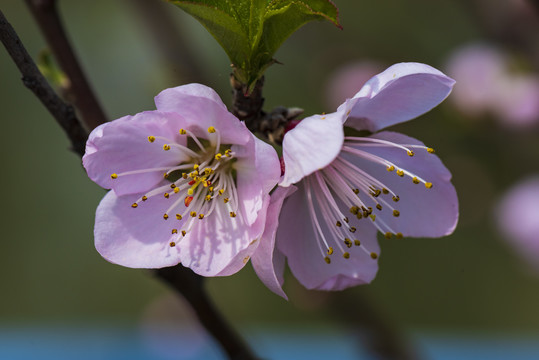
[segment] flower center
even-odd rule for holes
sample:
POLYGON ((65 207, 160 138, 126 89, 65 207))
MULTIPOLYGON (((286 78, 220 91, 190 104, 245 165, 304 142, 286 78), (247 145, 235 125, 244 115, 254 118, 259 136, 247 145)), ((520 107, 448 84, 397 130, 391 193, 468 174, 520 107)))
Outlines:
POLYGON ((163 177, 168 180, 166 184, 157 187, 144 194, 130 206, 135 209, 156 196, 162 196, 172 202, 160 216, 164 222, 170 219, 179 223, 171 230, 172 236, 169 246, 174 248, 196 223, 211 215, 215 210, 218 200, 224 203, 230 217, 235 219, 238 209, 238 198, 234 176, 235 172, 233 165, 235 161, 234 153, 229 146, 222 145, 219 131, 212 126, 208 128, 208 140, 202 140, 189 130, 180 129, 179 134, 187 137, 186 146, 164 137, 151 135, 146 139, 157 146, 161 145, 164 151, 169 151, 173 148, 180 150, 188 159, 175 166, 143 169, 110 175, 113 180, 119 177, 151 172, 163 172, 163 177))
POLYGON ((401 167, 390 161, 368 151, 368 147, 378 147, 395 148, 406 152, 407 156, 414 157, 414 149, 420 149, 432 154, 435 150, 421 145, 400 144, 381 139, 357 137, 346 137, 341 153, 332 163, 323 169, 312 174, 305 179, 305 185, 310 216, 321 254, 326 263, 330 264, 335 246, 345 259, 349 259, 351 255, 351 249, 356 246, 369 255, 373 259, 377 259, 378 255, 365 247, 361 240, 360 236, 356 235, 358 221, 371 221, 378 230, 388 239, 394 236, 402 238, 403 234, 398 232, 383 220, 383 216, 377 216, 376 212, 389 214, 394 217, 399 217, 401 213, 396 207, 401 197, 392 188, 348 160, 350 155, 359 157, 373 163, 377 166, 384 166, 388 172, 392 172, 403 178, 410 178, 413 184, 424 184, 426 189, 431 189, 434 185, 410 171, 401 167), (329 236, 334 241, 329 241, 325 234, 329 236))

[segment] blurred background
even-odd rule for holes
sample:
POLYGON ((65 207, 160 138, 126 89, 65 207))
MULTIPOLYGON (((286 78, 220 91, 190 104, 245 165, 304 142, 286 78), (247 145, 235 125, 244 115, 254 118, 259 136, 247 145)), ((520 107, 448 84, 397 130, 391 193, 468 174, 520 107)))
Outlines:
MULTIPOLYGON (((306 115, 332 111, 346 98, 358 91, 366 80, 395 62, 412 61, 427 63, 454 77, 458 82, 450 98, 428 114, 392 129, 417 138, 433 148, 451 171, 460 201, 460 220, 454 235, 438 239, 380 239, 382 249, 379 274, 373 283, 336 294, 307 291, 288 273, 284 287, 290 299, 288 303, 265 288, 249 266, 232 277, 207 279, 207 287, 224 315, 247 336, 263 358, 357 358, 363 350, 355 332, 363 318, 378 317, 385 325, 403 335, 423 358, 539 359, 539 127, 539 5, 527 0, 472 0, 450 1, 411 0, 353 1, 337 0, 343 31, 329 23, 310 23, 292 36, 275 55, 282 65, 274 65, 266 72, 265 109, 280 105, 305 108, 306 115)), ((129 359, 220 358, 220 354, 183 305, 149 271, 128 269, 108 263, 93 249, 93 213, 105 192, 87 178, 78 156, 68 151, 69 143, 58 125, 30 91, 21 84, 19 72, 3 48, 0 52, 0 116, 4 130, 0 147, 2 166, 0 185, 2 190, 0 260, 0 359, 55 358, 129 359)), ((173 6, 155 0, 89 1, 58 1, 67 32, 95 91, 110 119, 154 108, 153 97, 164 88, 199 81, 216 89, 226 103, 230 105, 229 64, 225 53, 200 24, 173 6), (167 18, 148 10, 148 4, 165 11, 167 18), (178 46, 174 52, 164 50, 169 43, 178 46)), ((34 59, 47 46, 23 1, 2 0, 1 8, 34 59)))

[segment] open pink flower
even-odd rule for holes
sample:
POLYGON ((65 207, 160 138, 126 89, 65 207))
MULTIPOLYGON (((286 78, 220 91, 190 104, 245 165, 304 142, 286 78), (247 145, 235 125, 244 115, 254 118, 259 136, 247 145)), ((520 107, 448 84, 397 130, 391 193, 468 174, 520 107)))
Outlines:
POLYGON ((275 150, 252 135, 242 123, 228 111, 217 94, 209 88, 197 83, 164 90, 155 99, 157 110, 124 117, 96 128, 89 137, 83 163, 91 179, 104 188, 112 189, 99 204, 96 214, 95 245, 100 254, 110 262, 133 268, 157 268, 175 265, 180 262, 203 276, 219 276, 232 274, 242 268, 258 245, 258 240, 263 232, 270 191, 279 180, 280 164, 275 150))
POLYGON ((431 149, 419 141, 398 133, 386 131, 364 137, 344 136, 343 125, 374 132, 389 126, 412 119, 430 110, 446 98, 451 91, 454 81, 439 71, 427 65, 415 63, 403 63, 394 65, 374 77, 351 99, 342 104, 335 113, 307 117, 284 136, 283 147, 285 172, 280 183, 282 187, 273 193, 268 213, 268 220, 262 242, 252 260, 257 274, 270 289, 280 295, 286 297, 281 287, 285 259, 296 278, 309 289, 336 290, 370 282, 376 276, 379 251, 376 235, 379 230, 386 238, 407 236, 426 237, 437 237, 450 234, 455 228, 458 216, 458 203, 455 190, 450 181, 451 175, 431 149))

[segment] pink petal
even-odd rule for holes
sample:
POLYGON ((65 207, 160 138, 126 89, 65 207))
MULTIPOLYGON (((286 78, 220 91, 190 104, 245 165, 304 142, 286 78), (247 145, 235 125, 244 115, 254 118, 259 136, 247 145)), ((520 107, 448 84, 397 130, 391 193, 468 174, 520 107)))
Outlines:
POLYGON ((351 111, 345 125, 360 130, 367 130, 374 132, 392 125, 410 120, 429 111, 443 101, 450 93, 455 81, 437 70, 427 65, 418 63, 399 63, 390 67, 367 82, 359 92, 352 98, 339 107, 340 110, 351 111))
POLYGON ((220 133, 222 144, 244 144, 248 142, 250 138, 250 133, 245 126, 232 114, 227 109, 216 92, 212 89, 206 86, 199 84, 190 84, 164 90, 155 97, 155 102, 158 110, 174 112, 186 118, 190 128, 196 135, 204 138, 208 137, 207 129, 211 126, 215 127, 220 133))
POLYGON ((112 190, 105 195, 97 209, 94 233, 96 250, 109 262, 132 268, 158 268, 176 265, 180 262, 179 247, 170 247, 169 243, 175 239, 171 232, 174 223, 170 220, 165 221, 162 216, 166 207, 165 198, 152 198, 136 209, 131 208, 131 204, 138 199, 139 195, 127 195, 119 197, 112 190))
POLYGON ((241 269, 247 262, 251 254, 255 251, 264 228, 266 210, 269 203, 269 196, 267 196, 256 221, 250 226, 246 223, 244 214, 238 213, 235 218, 231 218, 228 211, 223 202, 219 201, 213 213, 207 216, 189 231, 184 239, 179 245, 181 250, 180 255, 182 264, 202 276, 224 276, 229 275, 241 269))
POLYGON ((283 144, 283 157, 285 165, 285 172, 283 178, 281 179, 280 186, 286 187, 297 182, 306 176, 319 169, 323 168, 332 162, 338 155, 341 149, 344 138, 342 123, 344 120, 344 114, 342 111, 324 115, 315 115, 304 119, 293 129, 288 132, 284 137, 283 144))
POLYGON ((113 180, 110 174, 130 171, 173 166, 190 158, 179 149, 174 147, 167 151, 163 150, 164 140, 155 140, 152 144, 148 140, 148 136, 161 136, 179 144, 185 145, 185 137, 179 136, 178 131, 184 125, 184 120, 176 114, 157 111, 141 112, 134 116, 127 116, 102 125, 92 131, 86 144, 86 153, 83 158, 83 164, 90 178, 99 185, 107 189, 113 189, 117 195, 133 194, 146 191, 162 180, 164 171, 157 171, 121 176, 113 180))
POLYGON ((288 299, 282 288, 284 281, 284 274, 285 260, 284 256, 275 246, 276 234, 279 222, 278 221, 284 199, 298 189, 294 185, 287 188, 278 187, 271 196, 271 201, 268 209, 265 228, 257 250, 252 256, 251 260, 254 270, 262 282, 272 291, 283 298, 288 299))
MULTIPOLYGON (((308 289, 329 290, 341 290, 350 287, 371 282, 375 277, 378 267, 377 261, 373 259, 359 247, 345 248, 351 254, 349 259, 344 259, 334 243, 329 244, 334 247, 335 251, 331 258, 331 263, 327 265, 319 249, 314 231, 306 204, 306 194, 303 182, 297 184, 299 190, 286 199, 279 220, 279 227, 277 231, 277 247, 286 256, 289 267, 296 278, 308 289)), ((379 247, 376 240, 377 231, 366 221, 360 221, 354 239, 359 239, 364 246, 372 252, 379 253, 379 247)), ((341 241, 344 239, 333 239, 324 221, 321 221, 322 228, 328 241, 341 241)), ((340 203, 340 207, 345 214, 349 210, 344 204, 340 203)))
POLYGON ((280 161, 274 148, 252 135, 248 145, 242 146, 235 145, 231 148, 238 161, 233 165, 237 171, 237 187, 238 195, 242 200, 241 205, 246 216, 246 221, 250 226, 256 219, 258 213, 262 207, 264 198, 275 186, 279 180, 281 172, 280 167, 280 161))
MULTIPOLYGON (((395 171, 388 172, 385 165, 377 164, 354 155, 342 155, 348 160, 381 182, 400 197, 399 202, 393 202, 391 194, 381 194, 377 200, 385 200, 388 205, 383 204, 383 209, 379 211, 375 209, 374 214, 393 229, 394 234, 400 232, 405 236, 424 237, 438 237, 450 234, 454 231, 458 218, 458 201, 455 189, 450 181, 451 174, 436 155, 428 153, 425 149, 413 149, 415 155, 410 158, 405 150, 393 147, 374 147, 364 146, 359 148, 370 153, 393 162, 397 169, 404 169, 432 183, 433 187, 429 189, 422 183, 414 184, 410 176, 399 177, 395 171), (390 205, 401 213, 398 217, 394 217, 390 205)), ((387 131, 370 136, 374 138, 386 140, 397 143, 423 145, 419 140, 397 133, 387 131)), ((368 194, 360 193, 360 198, 369 206, 374 207, 373 198, 368 194)))

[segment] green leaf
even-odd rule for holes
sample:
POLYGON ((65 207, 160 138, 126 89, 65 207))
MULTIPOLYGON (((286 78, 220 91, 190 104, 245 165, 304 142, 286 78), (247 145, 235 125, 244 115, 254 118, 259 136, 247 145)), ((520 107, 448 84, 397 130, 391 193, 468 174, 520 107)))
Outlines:
POLYGON ((223 48, 229 57, 234 69, 237 80, 246 85, 247 89, 252 88, 256 82, 262 75, 266 68, 275 62, 273 56, 283 42, 294 32, 308 22, 315 20, 329 20, 339 27, 338 10, 330 0, 183 0, 168 0, 194 17, 207 29, 223 48))

